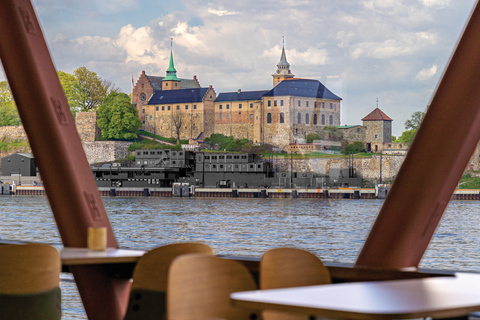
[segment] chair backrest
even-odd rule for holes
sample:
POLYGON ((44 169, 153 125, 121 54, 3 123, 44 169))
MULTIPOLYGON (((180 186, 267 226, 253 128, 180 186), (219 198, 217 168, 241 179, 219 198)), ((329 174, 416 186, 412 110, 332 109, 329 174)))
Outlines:
POLYGON ((326 284, 332 283, 329 271, 317 256, 310 252, 305 250, 294 248, 275 248, 267 251, 263 254, 260 265, 260 289, 271 289, 291 287, 302 286, 326 284))
POLYGON ((132 278, 133 279, 127 312, 124 319, 141 319, 145 320, 150 319, 165 319, 166 315, 166 297, 168 270, 173 260, 180 255, 191 253, 199 253, 207 255, 213 255, 213 249, 207 245, 199 243, 177 243, 162 246, 151 250, 144 254, 138 262, 134 270, 132 278))
POLYGON ((241 291, 255 290, 256 286, 253 277, 245 266, 238 262, 211 256, 193 254, 181 256, 173 261, 169 272, 167 298, 168 320, 211 319, 251 319, 252 312, 234 307, 230 300, 230 293, 241 291))
MULTIPOLYGON (((332 283, 329 271, 317 256, 308 251, 294 248, 275 248, 267 251, 263 254, 260 265, 260 289, 272 289, 302 286, 328 284, 332 283)), ((279 320, 293 320, 310 319, 306 316, 303 316, 281 312, 267 310, 263 312, 263 319, 266 320, 274 319, 279 320)))
POLYGON ((60 280, 61 264, 60 255, 57 249, 49 245, 43 244, 27 244, 23 245, 0 245, 0 319, 61 319, 61 305, 59 284, 60 280))

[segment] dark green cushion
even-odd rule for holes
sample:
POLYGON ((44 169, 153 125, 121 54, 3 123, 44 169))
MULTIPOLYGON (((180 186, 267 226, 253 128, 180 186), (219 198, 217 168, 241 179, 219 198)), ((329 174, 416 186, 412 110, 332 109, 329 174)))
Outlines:
POLYGON ((162 291, 156 291, 137 289, 131 291, 129 300, 128 307, 124 320, 136 320, 140 319, 145 320, 151 320, 166 319, 166 293, 162 291))
POLYGON ((61 292, 59 287, 45 292, 33 294, 4 294, 0 293, 0 319, 19 320, 36 320, 40 319, 45 320, 54 320, 61 319, 61 292))

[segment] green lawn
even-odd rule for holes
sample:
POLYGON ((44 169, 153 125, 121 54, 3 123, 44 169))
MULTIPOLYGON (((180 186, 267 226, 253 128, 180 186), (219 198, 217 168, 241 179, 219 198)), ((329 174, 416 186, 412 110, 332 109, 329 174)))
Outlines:
MULTIPOLYGON (((176 139, 174 138, 167 138, 144 131, 141 130, 137 133, 139 134, 154 138, 164 141, 172 143, 176 143, 176 139)), ((180 143, 183 144, 188 144, 188 140, 181 140, 180 143)))
MULTIPOLYGON (((289 158, 293 157, 295 159, 300 159, 321 158, 329 158, 348 159, 350 155, 336 154, 316 153, 301 155, 303 154, 294 154, 292 155, 288 153, 273 153, 275 154, 271 154, 275 158, 289 158)), ((378 155, 380 154, 368 153, 359 153, 354 155, 354 158, 369 158, 373 156, 371 155, 378 155)), ((264 157, 269 155, 268 154, 264 154, 264 157)))
POLYGON ((465 174, 467 175, 462 176, 458 186, 459 189, 480 189, 480 178, 475 177, 471 177, 470 174, 465 174))

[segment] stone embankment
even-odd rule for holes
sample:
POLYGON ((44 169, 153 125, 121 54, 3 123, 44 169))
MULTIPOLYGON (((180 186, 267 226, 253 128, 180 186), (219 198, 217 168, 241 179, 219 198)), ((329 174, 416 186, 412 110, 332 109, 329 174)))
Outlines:
MULTIPOLYGON (((353 166, 364 179, 374 181, 379 179, 381 171, 382 181, 393 180, 401 166, 405 157, 402 155, 374 155, 370 158, 354 158, 353 162, 353 166)), ((293 172, 314 172, 324 174, 328 174, 331 168, 349 168, 349 159, 329 158, 294 159, 293 160, 286 158, 284 159, 274 159, 273 161, 274 167, 276 171, 290 171, 293 165, 293 172)))
MULTIPOLYGON (((107 141, 83 141, 82 144, 88 160, 89 164, 101 162, 111 162, 116 160, 125 158, 129 153, 128 148, 131 142, 107 141)), ((0 139, 17 140, 19 139, 27 141, 27 137, 24 130, 23 126, 4 126, 0 128, 0 139)), ((0 159, 9 155, 20 152, 27 153, 31 153, 31 149, 29 146, 25 146, 5 151, 0 151, 0 159)), ((0 164, 0 171, 1 169, 1 162, 0 164)))

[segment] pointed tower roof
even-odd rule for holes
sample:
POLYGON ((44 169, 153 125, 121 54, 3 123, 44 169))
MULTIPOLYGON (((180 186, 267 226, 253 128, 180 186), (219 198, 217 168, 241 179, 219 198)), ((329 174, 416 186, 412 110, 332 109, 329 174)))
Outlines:
POLYGON ((171 46, 171 50, 169 66, 166 72, 166 77, 162 80, 165 81, 171 80, 176 81, 180 81, 180 79, 178 79, 176 74, 177 72, 174 66, 173 53, 173 40, 172 38, 171 46))
POLYGON ((287 61, 285 52, 284 47, 284 43, 282 46, 282 51, 280 61, 277 65, 277 67, 284 66, 289 67, 290 65, 287 61))
POLYGON ((364 121, 394 121, 389 117, 382 111, 377 107, 376 109, 375 109, 365 117, 361 120, 364 121))
POLYGON ((284 40, 282 36, 282 50, 281 57, 279 63, 275 66, 277 66, 277 70, 273 76, 278 75, 282 75, 286 78, 293 78, 294 76, 291 71, 290 68, 290 64, 287 62, 286 55, 284 47, 284 40))
POLYGON ((273 86, 275 87, 279 83, 284 80, 294 78, 294 73, 293 75, 290 69, 290 64, 287 62, 286 55, 284 47, 284 41, 282 36, 282 51, 280 61, 277 65, 277 69, 273 75, 272 74, 273 80, 273 86))

